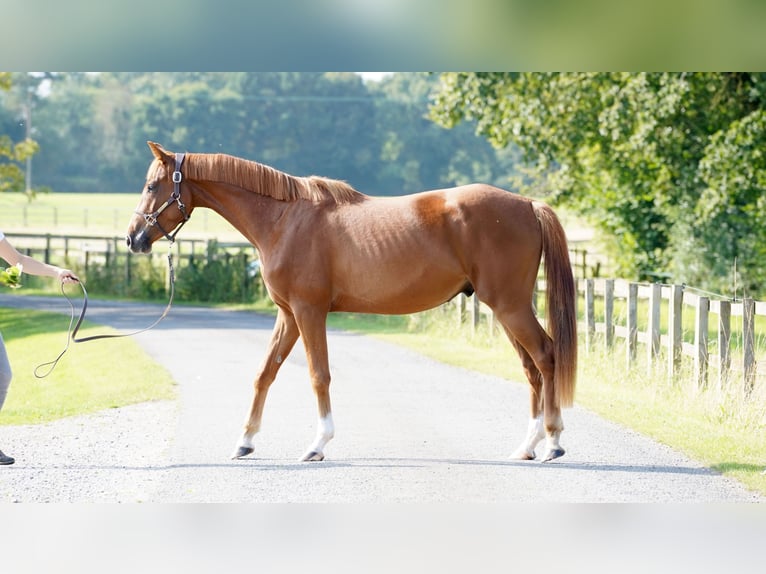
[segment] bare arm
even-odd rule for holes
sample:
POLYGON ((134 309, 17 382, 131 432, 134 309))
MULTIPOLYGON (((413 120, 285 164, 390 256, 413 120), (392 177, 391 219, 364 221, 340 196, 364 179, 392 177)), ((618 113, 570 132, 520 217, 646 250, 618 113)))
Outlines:
POLYGON ((80 281, 72 271, 39 261, 29 256, 19 253, 9 242, 5 237, 0 242, 0 257, 12 265, 22 264, 23 268, 23 272, 34 275, 53 277, 67 283, 80 281))

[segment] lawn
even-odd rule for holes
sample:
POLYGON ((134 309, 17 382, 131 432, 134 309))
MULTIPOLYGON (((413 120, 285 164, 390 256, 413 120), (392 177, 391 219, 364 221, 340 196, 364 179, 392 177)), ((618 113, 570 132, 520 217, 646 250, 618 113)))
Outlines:
MULTIPOLYGON (((172 399, 175 395, 174 383, 168 372, 145 354, 134 340, 127 338, 71 344, 69 349, 49 376, 41 379, 35 378, 34 371, 37 366, 52 360, 63 350, 66 344, 69 319, 59 314, 19 309, 0 309, 0 327, 12 366, 14 375, 5 404, 0 415, 0 425, 33 424, 153 400, 172 399), (150 378, 136 373, 153 373, 150 378)), ((92 325, 86 321, 79 332, 80 336, 116 332, 108 328, 92 325)), ((41 367, 40 374, 44 374, 47 369, 41 367)))

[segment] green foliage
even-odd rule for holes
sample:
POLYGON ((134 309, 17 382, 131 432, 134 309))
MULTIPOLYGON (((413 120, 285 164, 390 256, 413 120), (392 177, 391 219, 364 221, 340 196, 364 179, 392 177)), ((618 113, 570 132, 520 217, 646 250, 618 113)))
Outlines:
MULTIPOLYGON (((234 303, 251 303, 263 294, 260 279, 250 266, 250 255, 244 252, 232 253, 222 248, 214 241, 209 241, 207 253, 184 257, 181 261, 174 256, 176 300, 190 302, 234 303)), ((66 262, 83 280, 90 294, 98 296, 150 300, 162 300, 168 297, 168 270, 166 257, 119 254, 105 262, 91 262, 86 266, 80 262, 66 262)), ((49 284, 30 277, 30 289, 46 289, 49 284)))
POLYGON ((5 269, 0 268, 0 285, 6 286, 12 288, 17 288, 21 287, 21 271, 19 267, 14 265, 5 269))
POLYGON ((645 279, 670 273, 675 280, 720 289, 732 283, 729 271, 736 257, 740 263, 741 281, 752 291, 763 288, 763 276, 753 263, 763 256, 762 205, 764 193, 763 120, 766 76, 760 73, 444 73, 431 109, 431 117, 448 128, 466 120, 475 121, 477 132, 497 146, 518 144, 531 168, 527 181, 518 181, 522 189, 575 209, 599 229, 618 267, 617 274, 645 279))
POLYGON ((100 264, 89 264, 86 270, 79 264, 73 265, 74 269, 84 281, 90 293, 106 296, 145 299, 163 299, 166 294, 166 269, 155 263, 151 257, 127 256, 128 261, 112 261, 100 264), (130 266, 129 277, 127 267, 130 266))
MULTIPOLYGON (((724 131, 718 132, 711 138, 700 166, 701 177, 706 184, 696 211, 696 223, 690 235, 694 243, 693 253, 712 246, 705 258, 707 268, 700 270, 700 277, 711 272, 721 283, 735 283, 748 292, 763 292, 766 281, 766 269, 763 264, 766 259, 766 112, 760 109, 734 122, 724 131)), ((690 282, 699 278, 691 276, 690 282)), ((717 288, 724 290, 724 284, 717 288)))
MULTIPOLYGON (((38 151, 38 144, 33 140, 26 137, 22 140, 15 143, 3 128, 3 122, 0 122, 0 192, 13 191, 25 191, 25 176, 19 164, 32 156, 38 151)), ((0 91, 9 91, 13 83, 12 73, 6 72, 0 72, 0 91)))
MULTIPOLYGON (((139 192, 151 157, 145 141, 158 141, 172 150, 231 154, 259 161, 295 175, 321 175, 345 180, 361 191, 375 195, 395 195, 479 179, 506 186, 513 162, 507 153, 498 153, 482 138, 475 136, 470 125, 449 132, 426 118, 428 98, 439 76, 413 73, 396 74, 378 83, 365 83, 357 74, 304 72, 200 73, 61 73, 47 78, 50 93, 34 101, 35 136, 42 146, 34 164, 34 180, 57 191, 98 192, 139 192)), ((16 120, 21 102, 0 98, 0 131, 18 140, 22 135, 16 120)))
POLYGON ((215 242, 210 242, 207 255, 203 257, 196 257, 178 272, 176 289, 180 299, 188 301, 238 303, 252 301, 255 294, 254 279, 248 275, 248 260, 245 253, 239 253, 234 255, 219 249, 215 242))

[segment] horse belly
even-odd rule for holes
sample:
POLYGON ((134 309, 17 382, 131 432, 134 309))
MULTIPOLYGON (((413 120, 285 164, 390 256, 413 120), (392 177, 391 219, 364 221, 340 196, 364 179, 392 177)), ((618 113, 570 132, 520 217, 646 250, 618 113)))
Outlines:
POLYGON ((465 288, 466 280, 462 274, 453 271, 437 270, 425 265, 404 272, 401 266, 378 265, 374 268, 360 269, 351 273, 353 280, 343 282, 343 286, 338 289, 332 305, 333 311, 385 314, 407 314, 423 311, 437 306, 449 300, 465 288))

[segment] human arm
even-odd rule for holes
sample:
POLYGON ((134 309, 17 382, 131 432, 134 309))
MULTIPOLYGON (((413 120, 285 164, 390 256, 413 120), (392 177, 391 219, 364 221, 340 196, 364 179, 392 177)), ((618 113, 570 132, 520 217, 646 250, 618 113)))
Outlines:
POLYGON ((14 248, 5 237, 0 240, 0 257, 12 265, 22 265, 23 272, 34 275, 53 277, 64 283, 70 283, 79 281, 78 277, 70 270, 39 261, 30 256, 22 254, 14 248))

